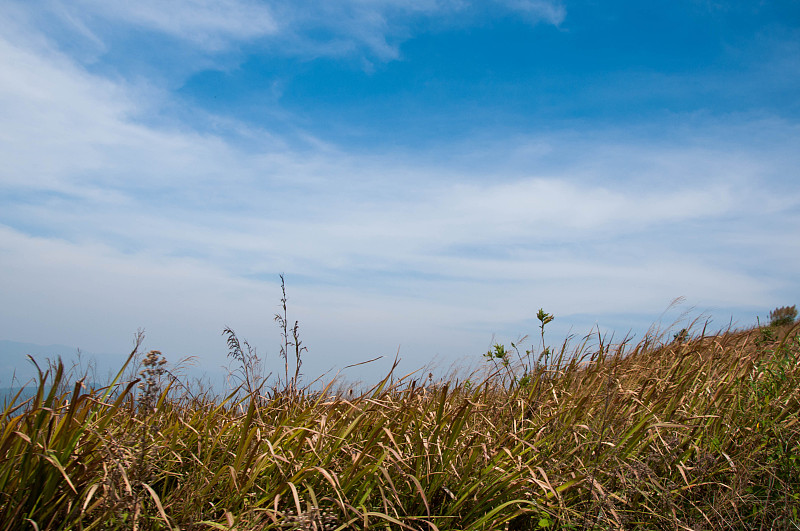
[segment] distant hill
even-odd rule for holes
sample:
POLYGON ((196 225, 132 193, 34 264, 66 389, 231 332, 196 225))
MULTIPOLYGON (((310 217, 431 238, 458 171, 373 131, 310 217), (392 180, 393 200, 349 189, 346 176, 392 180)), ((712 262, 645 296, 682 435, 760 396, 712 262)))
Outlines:
MULTIPOLYGON (((113 379, 124 364, 130 351, 126 350, 111 354, 80 351, 80 357, 78 348, 61 344, 42 345, 31 343, 0 339, 0 405, 2 405, 2 398, 25 387, 35 387, 38 382, 38 374, 35 366, 27 356, 32 356, 42 370, 48 370, 48 360, 56 361, 59 357, 63 360, 65 369, 69 374, 70 382, 85 375, 88 381, 97 382, 101 386, 113 379)), ((218 370, 208 375, 201 366, 186 364, 178 371, 187 382, 193 379, 203 380, 221 389, 227 389, 225 381, 218 370)))
MULTIPOLYGON (((20 388, 4 387, 0 389, 0 407, 6 405, 20 390, 20 388)), ((37 390, 36 386, 28 386, 23 388, 16 402, 20 403, 34 396, 37 390)))
MULTIPOLYGON (((47 359, 56 360, 60 357, 63 361, 67 370, 79 362, 78 356, 79 348, 58 344, 44 345, 6 340, 0 340, 0 389, 3 393, 12 388, 19 390, 20 387, 34 385, 37 378, 37 371, 35 366, 28 357, 30 355, 36 360, 42 370, 47 370, 47 359)), ((91 365, 95 367, 95 371, 90 376, 99 381, 103 381, 112 371, 116 372, 124 361, 124 356, 119 354, 99 354, 80 351, 80 365, 84 371, 91 365)))
MULTIPOLYGON (((15 402, 16 404, 20 404, 33 397, 34 397, 38 389, 37 385, 27 385, 21 388, 19 386, 11 387, 0 387, 0 408, 9 404, 12 399, 19 394, 15 402)), ((90 389, 93 388, 98 389, 104 386, 98 383, 85 383, 86 387, 90 389)), ((51 388, 50 386, 45 386, 45 393, 49 392, 51 388)))
POLYGON ((14 387, 19 389, 20 385, 30 384, 37 374, 36 368, 27 356, 32 355, 43 369, 47 359, 56 359, 60 356, 64 360, 73 358, 76 354, 78 349, 64 345, 42 345, 6 340, 0 340, 0 384, 4 387, 14 387))

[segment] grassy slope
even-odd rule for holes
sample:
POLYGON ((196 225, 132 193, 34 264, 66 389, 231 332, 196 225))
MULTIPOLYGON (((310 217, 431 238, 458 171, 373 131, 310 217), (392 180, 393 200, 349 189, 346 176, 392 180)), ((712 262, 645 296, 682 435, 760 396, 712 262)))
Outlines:
MULTIPOLYGON (((145 358, 145 392, 134 399, 131 385, 116 383, 114 394, 84 393, 79 384, 64 393, 42 391, 27 407, 4 411, 0 427, 0 529, 366 529, 668 529, 787 528, 800 524, 800 343, 796 330, 752 329, 663 344, 647 340, 633 347, 594 347, 582 363, 562 361, 557 368, 530 363, 526 379, 503 368, 479 381, 451 382, 429 389, 410 379, 386 380, 367 393, 352 398, 273 391, 260 395, 234 395, 223 401, 193 395, 163 376, 157 353, 145 358)), ((62 384, 65 378, 56 366, 48 379, 62 384)))

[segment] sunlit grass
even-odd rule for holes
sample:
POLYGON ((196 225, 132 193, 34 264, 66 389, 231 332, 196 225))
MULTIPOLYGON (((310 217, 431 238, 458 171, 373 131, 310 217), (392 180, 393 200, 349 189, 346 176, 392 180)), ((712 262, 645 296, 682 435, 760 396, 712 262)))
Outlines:
MULTIPOLYGON (((542 345, 521 353, 518 345, 493 351, 484 374, 430 385, 428 381, 393 373, 358 396, 300 388, 286 367, 284 384, 270 387, 246 366, 240 372, 243 385, 223 397, 193 392, 162 369, 160 352, 134 353, 109 387, 90 391, 69 379, 59 362, 40 374, 38 395, 26 403, 8 405, 0 418, 0 518, 1 529, 469 529, 661 529, 792 528, 800 523, 800 343, 796 325, 692 336, 690 330, 667 341, 651 335, 635 345, 584 344, 556 349, 545 346, 544 329, 549 314, 541 312, 542 345)), ((237 341, 240 363, 253 361, 237 341)))

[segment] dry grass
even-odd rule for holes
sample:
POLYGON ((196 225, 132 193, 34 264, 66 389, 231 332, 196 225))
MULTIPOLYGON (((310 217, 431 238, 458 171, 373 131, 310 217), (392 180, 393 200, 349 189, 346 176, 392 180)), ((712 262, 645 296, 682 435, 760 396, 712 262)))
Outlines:
POLYGON ((650 338, 636 345, 581 347, 571 353, 564 349, 550 362, 500 366, 486 377, 431 387, 409 377, 388 377, 369 391, 351 399, 325 392, 312 394, 292 384, 282 389, 235 389, 225 398, 193 395, 167 374, 152 372, 162 367, 158 353, 149 353, 141 392, 122 374, 102 391, 84 390, 80 383, 61 393, 66 378, 60 363, 41 375, 38 395, 27 404, 7 407, 0 420, 0 528, 5 529, 421 529, 785 529, 800 528, 800 342, 796 326, 732 331, 694 339, 685 334, 666 344, 650 338))

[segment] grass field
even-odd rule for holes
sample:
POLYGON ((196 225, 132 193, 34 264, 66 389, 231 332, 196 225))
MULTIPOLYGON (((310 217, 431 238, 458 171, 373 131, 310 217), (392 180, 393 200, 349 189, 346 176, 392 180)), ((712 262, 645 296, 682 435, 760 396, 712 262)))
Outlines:
POLYGON ((57 362, 41 373, 38 395, 26 403, 7 405, 0 421, 0 529, 181 529, 185 530, 348 529, 488 530, 513 529, 800 529, 800 325, 788 324, 714 333, 686 331, 667 338, 650 335, 638 344, 604 345, 601 337, 574 347, 546 348, 544 328, 551 316, 541 311, 541 345, 523 352, 518 345, 498 345, 487 355, 486 370, 466 378, 431 382, 426 376, 391 374, 365 393, 309 392, 291 374, 288 361, 303 354, 288 332, 284 379, 268 388, 247 348, 230 332, 231 355, 242 365, 236 374, 242 385, 223 397, 192 390, 169 372, 160 352, 134 352, 116 380, 103 389, 86 389, 57 362))

